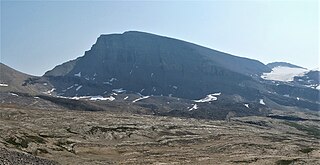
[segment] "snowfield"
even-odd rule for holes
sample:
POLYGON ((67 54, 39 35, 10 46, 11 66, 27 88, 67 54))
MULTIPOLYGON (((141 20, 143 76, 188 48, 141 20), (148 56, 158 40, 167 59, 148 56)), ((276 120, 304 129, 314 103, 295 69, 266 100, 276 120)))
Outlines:
POLYGON ((302 76, 309 71, 309 70, 302 68, 295 68, 280 66, 273 68, 271 72, 269 73, 262 73, 264 74, 260 77, 266 80, 271 80, 282 81, 286 82, 293 81, 295 76, 302 76))

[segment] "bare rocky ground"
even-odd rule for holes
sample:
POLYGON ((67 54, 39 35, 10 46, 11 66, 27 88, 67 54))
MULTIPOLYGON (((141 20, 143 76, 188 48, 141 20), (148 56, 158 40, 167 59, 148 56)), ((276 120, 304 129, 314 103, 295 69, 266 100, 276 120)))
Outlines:
MULTIPOLYGON (((123 113, 112 113, 104 111, 93 112, 62 110, 47 111, 27 108, 1 107, 0 112, 0 164, 160 164, 270 164, 320 164, 320 156, 319 131, 320 125, 318 121, 311 120, 301 121, 291 121, 261 117, 249 117, 233 118, 231 122, 185 118, 129 114, 123 113)), ((303 117, 318 118, 315 113, 307 115, 303 113, 303 117)))

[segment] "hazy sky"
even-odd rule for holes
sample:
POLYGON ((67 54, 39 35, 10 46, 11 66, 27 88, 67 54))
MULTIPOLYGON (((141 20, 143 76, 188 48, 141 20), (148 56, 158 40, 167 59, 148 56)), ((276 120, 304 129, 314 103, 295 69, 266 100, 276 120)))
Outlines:
POLYGON ((23 72, 35 75, 40 75, 57 65, 80 56, 93 45, 100 34, 119 33, 131 30, 144 31, 184 40, 235 55, 259 60, 264 63, 276 61, 285 61, 312 69, 319 66, 319 4, 318 0, 282 1, 259 0, 243 1, 239 0, 231 1, 179 1, 173 2, 123 1, 119 2, 113 1, 83 1, 79 2, 73 1, 30 2, 6 1, 1 0, 1 62, 23 72))

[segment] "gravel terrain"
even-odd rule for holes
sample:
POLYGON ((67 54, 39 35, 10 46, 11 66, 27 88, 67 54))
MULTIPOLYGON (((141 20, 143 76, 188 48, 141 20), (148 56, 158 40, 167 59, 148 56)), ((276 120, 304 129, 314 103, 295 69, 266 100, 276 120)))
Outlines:
POLYGON ((0 148, 0 165, 15 165, 19 164, 30 165, 34 165, 43 164, 50 165, 54 165, 59 164, 55 162, 50 160, 44 159, 28 154, 22 153, 23 152, 10 151, 4 148, 0 148))
MULTIPOLYGON (((0 128, 1 164, 52 164, 56 162, 60 164, 260 164, 282 164, 286 163, 305 164, 320 164, 319 123, 313 120, 299 121, 291 121, 261 117, 253 117, 232 118, 230 122, 214 120, 203 120, 188 118, 182 118, 146 115, 123 114, 111 113, 103 111, 97 112, 74 111, 62 110, 48 111, 19 108, 0 108, 0 128)), ((309 117, 317 117, 310 114, 309 117)))

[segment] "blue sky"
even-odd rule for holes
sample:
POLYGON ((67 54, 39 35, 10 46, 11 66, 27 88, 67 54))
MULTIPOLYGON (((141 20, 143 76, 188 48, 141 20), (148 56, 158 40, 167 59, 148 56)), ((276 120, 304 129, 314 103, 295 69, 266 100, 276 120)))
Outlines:
POLYGON ((77 1, 53 1, 49 2, 31 1, 27 2, 19 1, 5 1, 1 0, 1 62, 23 72, 35 75, 40 75, 57 65, 80 56, 93 45, 100 34, 119 33, 131 30, 143 31, 180 39, 239 56, 246 57, 259 60, 264 63, 276 61, 285 61, 312 69, 319 66, 319 2, 315 0, 275 1, 258 0, 244 1, 239 0, 233 1, 152 1, 77 1))

